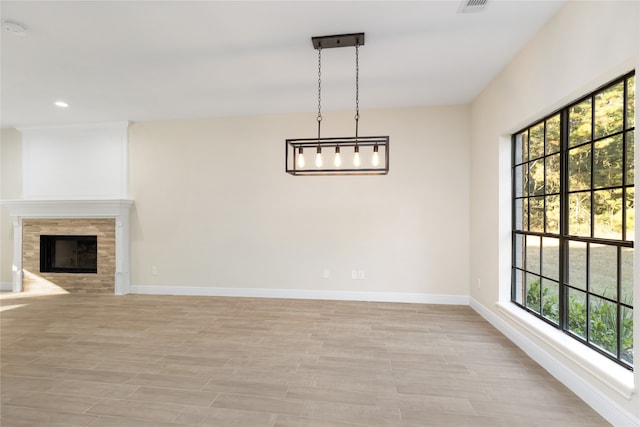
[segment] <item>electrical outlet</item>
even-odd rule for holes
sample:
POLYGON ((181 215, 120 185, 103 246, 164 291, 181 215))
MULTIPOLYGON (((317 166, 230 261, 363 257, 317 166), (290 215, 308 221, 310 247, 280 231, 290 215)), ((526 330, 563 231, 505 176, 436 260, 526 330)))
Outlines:
POLYGON ((359 270, 358 273, 358 280, 364 280, 365 278, 365 274, 364 270, 359 270))
POLYGON ((158 273, 158 267, 155 265, 154 264, 151 268, 151 274, 153 275, 157 275, 158 273))
POLYGON ((358 271, 356 270, 352 270, 352 278, 353 280, 357 280, 358 278, 358 271))
POLYGON ((323 271, 323 278, 325 279, 329 279, 330 275, 330 270, 325 268, 323 271))

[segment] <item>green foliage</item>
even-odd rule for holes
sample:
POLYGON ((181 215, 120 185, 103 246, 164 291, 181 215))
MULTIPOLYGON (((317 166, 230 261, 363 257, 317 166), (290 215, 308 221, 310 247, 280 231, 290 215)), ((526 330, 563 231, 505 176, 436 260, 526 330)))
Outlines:
POLYGON ((559 323, 559 314, 558 291, 556 286, 555 291, 552 295, 551 292, 551 288, 544 286, 542 295, 543 299, 542 314, 547 318, 553 321, 557 324, 559 323))
MULTIPOLYGON (((569 200, 569 234, 591 236, 592 220, 596 237, 622 239, 622 219, 624 214, 633 215, 633 202, 623 207, 623 191, 614 188, 623 186, 623 174, 627 172, 627 184, 633 183, 633 159, 634 145, 633 132, 627 132, 626 143, 623 147, 622 132, 625 124, 624 117, 625 111, 629 114, 634 108, 635 93, 631 91, 634 78, 626 81, 628 93, 627 105, 624 104, 625 81, 620 82, 569 108, 568 175, 568 188, 572 193, 569 200), (606 190, 595 191, 592 203, 590 190, 606 187, 606 190), (627 162, 623 163, 623 153, 626 149, 627 162)), ((523 210, 523 227, 527 230, 526 216, 529 231, 544 232, 546 223, 548 232, 558 232, 555 209, 550 209, 545 213, 542 208, 542 197, 559 192, 561 180, 558 155, 559 141, 560 116, 556 115, 532 126, 521 135, 522 158, 526 159, 528 139, 529 163, 522 168, 522 194, 531 196, 529 210, 523 210)), ((627 130, 632 125, 627 118, 627 130)))
POLYGON ((544 155, 545 142, 544 127, 544 121, 530 128, 529 141, 529 153, 530 159, 534 159, 540 157, 544 155))
MULTIPOLYGON (((617 346, 616 322, 617 316, 616 305, 596 298, 596 302, 591 304, 590 319, 590 341, 594 344, 615 355, 617 346)), ((631 310, 622 310, 621 325, 621 359, 633 364, 633 319, 631 310)))
POLYGON ((621 359, 626 361, 630 364, 633 364, 633 321, 632 310, 625 309, 622 316, 621 323, 622 330, 621 331, 621 359))
MULTIPOLYGON (((616 305, 598 297, 591 297, 589 327, 589 342, 614 355, 617 353, 617 311, 616 305)), ((540 292, 540 281, 538 280, 527 285, 526 306, 532 310, 557 323, 559 322, 559 314, 558 293, 552 294, 550 287, 544 287, 540 292)), ((587 312, 584 298, 579 297, 575 294, 571 294, 569 298, 568 329, 574 333, 586 339, 587 335, 587 312)), ((623 309, 621 313, 621 359, 633 365, 633 310, 623 309)))
POLYGON ((527 285, 526 306, 530 309, 540 314, 540 305, 541 301, 540 290, 540 284, 539 279, 527 285))
POLYGON ((598 298, 595 303, 591 303, 589 331, 590 341, 594 344, 602 348, 608 352, 615 355, 617 348, 617 315, 615 305, 609 303, 598 298))
POLYGON ((586 339, 586 329, 587 319, 585 306, 583 300, 578 300, 574 295, 570 295, 569 304, 568 329, 574 333, 586 339))
POLYGON ((559 317, 558 294, 551 294, 551 288, 544 286, 541 294, 540 289, 540 281, 536 280, 528 285, 526 303, 527 301, 527 307, 548 318, 556 323, 559 321, 559 317))
POLYGON ((571 107, 569 111, 569 141, 571 147, 591 139, 591 111, 592 107, 590 98, 586 100, 571 107))

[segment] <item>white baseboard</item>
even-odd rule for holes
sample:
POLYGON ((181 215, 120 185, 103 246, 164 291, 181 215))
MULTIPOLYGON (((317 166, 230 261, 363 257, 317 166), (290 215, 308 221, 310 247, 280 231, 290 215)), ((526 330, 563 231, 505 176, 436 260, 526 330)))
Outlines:
POLYGON ((12 291, 12 282, 0 282, 0 291, 12 291))
MULTIPOLYGON (((529 356, 583 400, 604 418, 617 427, 640 427, 640 419, 620 406, 576 371, 574 366, 567 365, 557 358, 544 348, 538 345, 527 336, 500 317, 474 299, 470 297, 470 306, 486 320, 500 331, 525 352, 529 356)), ((634 391, 632 386, 628 393, 630 398, 634 391)))
POLYGON ((331 300, 386 302, 435 304, 464 305, 469 305, 469 297, 465 295, 440 295, 408 293, 366 292, 344 291, 312 290, 278 289, 254 288, 228 288, 181 286, 154 286, 132 285, 129 292, 133 294, 166 295, 197 296, 254 297, 265 298, 308 299, 331 300))

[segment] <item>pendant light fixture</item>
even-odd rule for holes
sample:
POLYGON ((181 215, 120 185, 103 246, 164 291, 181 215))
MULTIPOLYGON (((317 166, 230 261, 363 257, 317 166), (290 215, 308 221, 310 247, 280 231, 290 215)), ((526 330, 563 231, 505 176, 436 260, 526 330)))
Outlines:
POLYGON ((388 173, 389 167, 389 136, 359 136, 359 48, 364 45, 365 37, 364 33, 316 37, 312 38, 313 47, 318 51, 318 93, 317 138, 287 139, 286 144, 285 164, 286 172, 293 175, 384 175, 388 173), (323 48, 355 47, 356 68, 355 123, 355 137, 321 137, 321 124, 322 120, 321 107, 321 62, 323 48), (310 155, 315 152, 315 162, 309 162, 305 161, 305 155, 310 155), (334 155, 332 161, 326 161, 324 156, 334 155))

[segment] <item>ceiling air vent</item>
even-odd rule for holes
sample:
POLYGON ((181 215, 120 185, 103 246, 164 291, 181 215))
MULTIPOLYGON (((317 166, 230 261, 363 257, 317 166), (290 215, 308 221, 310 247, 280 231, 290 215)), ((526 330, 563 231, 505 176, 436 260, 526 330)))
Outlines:
POLYGON ((474 13, 483 11, 487 7, 488 0, 463 0, 458 10, 458 13, 474 13))

